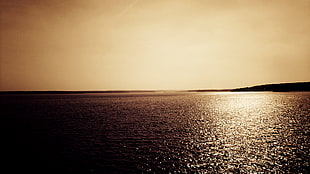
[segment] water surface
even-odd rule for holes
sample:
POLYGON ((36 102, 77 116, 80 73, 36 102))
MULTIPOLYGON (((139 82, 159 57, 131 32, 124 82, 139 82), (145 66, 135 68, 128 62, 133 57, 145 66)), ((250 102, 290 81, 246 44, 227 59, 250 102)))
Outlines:
POLYGON ((68 173, 189 173, 195 172, 200 173, 251 173, 258 172, 285 173, 289 172, 298 173, 307 173, 309 169, 310 92, 288 93, 226 93, 178 93, 92 94, 47 94, 1 95, 1 127, 3 150, 3 157, 6 161, 5 166, 9 166, 12 171, 18 170, 43 172, 54 171, 64 171, 68 173))

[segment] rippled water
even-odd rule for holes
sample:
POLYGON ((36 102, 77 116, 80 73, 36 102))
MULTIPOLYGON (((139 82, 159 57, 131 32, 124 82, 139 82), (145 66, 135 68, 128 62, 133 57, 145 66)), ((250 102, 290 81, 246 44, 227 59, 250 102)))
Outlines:
POLYGON ((1 95, 1 125, 3 152, 6 161, 5 165, 10 166, 13 171, 20 169, 24 171, 61 171, 77 173, 191 173, 251 173, 258 172, 285 173, 289 172, 298 173, 305 173, 309 172, 310 153, 309 149, 310 113, 310 93, 225 93, 178 93, 164 94, 156 93, 142 94, 113 94, 29 95, 1 95))

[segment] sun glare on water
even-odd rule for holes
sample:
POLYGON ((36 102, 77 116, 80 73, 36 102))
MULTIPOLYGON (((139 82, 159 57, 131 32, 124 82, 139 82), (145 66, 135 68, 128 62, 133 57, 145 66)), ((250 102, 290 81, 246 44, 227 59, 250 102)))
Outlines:
MULTIPOLYGON (((274 110, 276 103, 267 93, 228 93, 225 95, 221 95, 221 98, 216 100, 213 104, 205 103, 205 105, 200 104, 201 112, 205 113, 206 117, 202 115, 200 119, 205 124, 212 125, 212 129, 204 130, 204 126, 200 124, 201 134, 207 139, 206 145, 211 144, 216 146, 206 147, 205 153, 203 154, 203 158, 211 159, 225 166, 225 172, 232 171, 254 171, 265 170, 264 165, 269 164, 274 165, 274 169, 270 169, 270 171, 275 170, 280 166, 281 157, 272 157, 279 151, 283 150, 283 146, 280 145, 282 141, 286 141, 280 136, 280 132, 286 129, 282 126, 279 114, 284 113, 284 109, 279 108, 275 114, 274 110), (217 113, 217 115, 213 115, 213 113, 217 113)), ((204 164, 197 164, 196 167, 200 167, 204 164)))

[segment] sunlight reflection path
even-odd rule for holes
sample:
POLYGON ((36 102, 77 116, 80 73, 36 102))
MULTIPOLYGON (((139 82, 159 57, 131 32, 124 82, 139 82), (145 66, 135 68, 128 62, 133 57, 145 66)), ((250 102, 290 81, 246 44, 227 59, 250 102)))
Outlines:
MULTIPOLYGON (((209 165, 209 167, 218 170, 216 171, 232 172, 271 171, 269 172, 277 171, 281 165, 281 161, 286 160, 286 157, 281 155, 280 151, 284 151, 283 140, 280 131, 284 131, 287 129, 283 123, 282 125, 278 113, 283 112, 283 107, 277 109, 275 114, 274 109, 277 105, 268 94, 258 93, 249 93, 247 94, 228 94, 211 104, 209 103, 200 103, 200 109, 206 113, 206 117, 201 116, 201 119, 210 119, 212 116, 212 130, 201 130, 202 136, 207 137, 205 143, 205 148, 200 155, 200 158, 208 163, 205 163, 193 165, 193 167, 202 167, 202 165, 209 165), (213 112, 211 108, 216 108, 213 112)), ((208 123, 210 129, 210 123, 208 123)))

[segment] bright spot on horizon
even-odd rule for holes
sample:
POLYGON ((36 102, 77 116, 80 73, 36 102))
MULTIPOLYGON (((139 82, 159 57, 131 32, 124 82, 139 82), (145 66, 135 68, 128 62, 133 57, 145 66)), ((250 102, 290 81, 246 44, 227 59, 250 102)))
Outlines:
POLYGON ((1 1, 0 56, 0 90, 115 90, 138 89, 222 89, 269 83, 304 81, 310 81, 310 0, 277 0, 271 1, 223 0, 219 1, 203 0, 100 0, 78 1, 73 0, 37 1, 33 0, 25 1, 12 0, 1 1))

